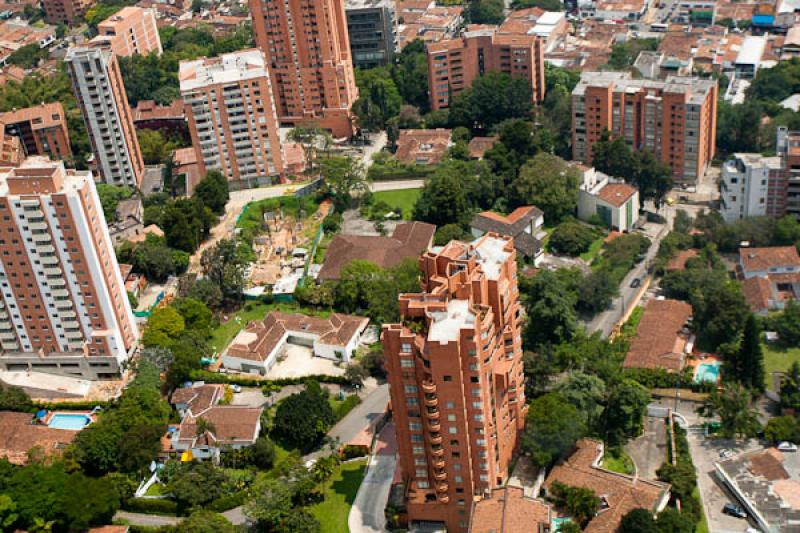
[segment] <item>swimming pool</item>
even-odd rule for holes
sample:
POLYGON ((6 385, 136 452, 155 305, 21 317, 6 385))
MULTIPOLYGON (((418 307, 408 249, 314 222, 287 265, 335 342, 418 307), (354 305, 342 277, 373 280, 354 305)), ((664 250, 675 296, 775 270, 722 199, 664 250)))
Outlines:
POLYGON ((60 413, 54 413, 48 422, 48 427, 56 429, 73 430, 81 430, 93 420, 86 414, 60 413))
POLYGON ((721 364, 720 360, 711 362, 704 362, 697 366, 694 376, 694 382, 696 383, 709 382, 714 383, 718 382, 721 364))
POLYGON ((555 532, 559 532, 564 524, 573 522, 570 517, 553 517, 551 523, 551 530, 555 532))

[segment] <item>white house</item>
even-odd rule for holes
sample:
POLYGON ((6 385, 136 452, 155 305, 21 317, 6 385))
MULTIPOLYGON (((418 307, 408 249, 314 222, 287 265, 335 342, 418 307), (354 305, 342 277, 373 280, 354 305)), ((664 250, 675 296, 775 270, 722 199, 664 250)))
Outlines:
POLYGON ((289 343, 311 348, 315 356, 348 363, 360 342, 361 337, 369 322, 369 318, 335 313, 328 318, 311 317, 300 314, 273 312, 267 314, 264 320, 252 322, 237 335, 222 355, 222 361, 225 368, 240 371, 265 375, 289 343))
POLYGON ((196 415, 188 415, 184 417, 177 429, 171 435, 170 442, 174 451, 180 453, 191 452, 191 458, 218 460, 222 451, 242 449, 253 445, 261 432, 261 416, 264 408, 257 408, 237 406, 214 406, 196 415), (206 428, 201 427, 201 418, 205 423, 206 428))
POLYGON ((634 229, 638 220, 640 206, 638 189, 627 184, 611 182, 609 177, 593 168, 583 170, 583 180, 579 188, 578 218, 587 221, 596 215, 606 226, 619 231, 626 232, 634 229))

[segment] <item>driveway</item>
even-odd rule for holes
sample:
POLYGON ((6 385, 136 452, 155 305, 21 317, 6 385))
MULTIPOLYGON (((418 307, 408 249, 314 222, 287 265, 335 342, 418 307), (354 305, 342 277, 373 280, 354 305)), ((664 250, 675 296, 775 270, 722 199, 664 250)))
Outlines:
POLYGON ((154 527, 177 525, 182 519, 182 517, 155 515, 123 511, 119 511, 113 516, 114 520, 123 520, 130 524, 139 526, 154 527))
POLYGON ((657 480, 656 471, 666 460, 666 424, 662 418, 646 417, 643 435, 625 445, 625 450, 634 462, 637 475, 642 478, 650 480, 657 480))
POLYGON ((359 489, 348 518, 349 533, 376 533, 385 531, 386 521, 384 512, 390 491, 392 482, 397 465, 396 444, 396 438, 393 423, 385 426, 379 437, 374 454, 370 457, 367 473, 359 489))

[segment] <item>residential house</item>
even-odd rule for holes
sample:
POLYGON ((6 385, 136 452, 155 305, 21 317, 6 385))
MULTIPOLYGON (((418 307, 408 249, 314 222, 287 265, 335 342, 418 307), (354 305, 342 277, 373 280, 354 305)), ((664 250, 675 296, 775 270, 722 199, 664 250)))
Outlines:
POLYGON ((686 325, 692 314, 692 307, 688 303, 676 300, 666 299, 664 300, 651 300, 647 303, 623 364, 623 368, 663 369, 672 372, 678 372, 683 368, 686 355, 692 351, 694 340, 686 325))
POLYGON ((217 462, 221 452, 229 450, 236 450, 252 446, 258 438, 261 431, 261 418, 264 408, 257 408, 237 406, 222 406, 216 405, 196 414, 189 412, 182 420, 179 426, 171 435, 170 443, 172 451, 182 454, 188 452, 190 457, 196 459, 211 459, 217 462), (204 431, 202 425, 207 426, 204 431), (203 425, 199 420, 205 421, 203 425))
POLYGON ((636 188, 624 183, 612 182, 608 176, 592 168, 583 169, 582 182, 579 189, 578 210, 578 218, 587 221, 595 217, 599 218, 606 226, 615 230, 625 232, 630 231, 636 227, 639 217, 640 204, 639 199, 639 193, 636 188))
POLYGON ((404 164, 433 165, 438 164, 444 157, 451 143, 451 129, 437 128, 439 129, 412 129, 400 130, 395 157, 404 164))
POLYGON ((137 197, 131 198, 119 201, 116 209, 115 220, 108 225, 110 235, 114 245, 118 245, 134 236, 144 233, 143 214, 143 206, 141 200, 137 197))
POLYGON ((491 136, 487 137, 473 137, 468 144, 469 156, 474 159, 482 159, 487 151, 495 145, 499 140, 499 136, 491 136))
POLYGON ((225 368, 238 371, 265 375, 289 344, 309 347, 315 356, 346 363, 350 361, 354 352, 359 345, 361 337, 368 325, 369 319, 365 317, 334 313, 329 318, 313 317, 300 314, 271 311, 266 315, 265 320, 252 322, 238 334, 222 354, 222 362, 225 368))
POLYGON ((487 233, 492 232, 505 236, 514 238, 514 248, 523 256, 532 259, 535 263, 543 254, 542 242, 535 236, 543 228, 543 212, 535 206, 523 206, 517 208, 510 214, 506 216, 490 211, 485 211, 475 215, 470 225, 472 235, 477 238, 487 233))
POLYGON ((765 314, 770 310, 782 309, 788 301, 797 299, 800 295, 800 257, 795 246, 781 246, 783 247, 745 248, 739 248, 739 261, 737 267, 737 272, 742 283, 742 287, 746 300, 753 311, 759 314, 765 314))
POLYGON ((69 445, 78 433, 77 431, 51 428, 36 420, 31 413, 0 411, 0 458, 4 458, 14 465, 25 465, 28 460, 28 453, 32 448, 37 448, 47 457, 58 455, 69 445))
POLYGON ((339 234, 334 237, 325 253, 325 260, 319 273, 317 279, 322 280, 338 280, 343 267, 355 259, 371 261, 382 268, 394 267, 406 259, 416 258, 431 247, 436 229, 434 225, 421 222, 398 223, 391 236, 372 236, 345 234, 339 234))
POLYGON ((557 482, 569 486, 590 489, 601 499, 600 509, 584 529, 584 533, 604 533, 617 531, 623 517, 632 510, 642 508, 655 514, 665 508, 670 498, 670 485, 661 482, 646 480, 639 476, 631 476, 610 471, 599 466, 603 456, 604 446, 602 442, 590 439, 581 439, 576 445, 576 449, 570 457, 552 468, 545 480, 544 485, 545 492, 549 493, 553 484, 557 482))
POLYGON ((665 267, 667 273, 685 270, 687 262, 691 259, 699 256, 698 249, 693 249, 682 250, 669 260, 665 267))
POLYGON ((170 402, 182 418, 188 415, 193 416, 193 412, 199 414, 204 412, 216 405, 223 399, 225 387, 219 384, 208 384, 200 382, 201 383, 195 383, 190 386, 177 389, 171 395, 170 402))

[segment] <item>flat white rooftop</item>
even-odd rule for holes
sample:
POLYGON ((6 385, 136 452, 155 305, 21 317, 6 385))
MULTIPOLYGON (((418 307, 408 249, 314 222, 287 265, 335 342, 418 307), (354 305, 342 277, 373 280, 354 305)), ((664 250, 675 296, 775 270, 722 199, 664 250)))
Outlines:
POLYGON ((477 245, 475 249, 478 254, 478 262, 482 265, 484 274, 491 280, 495 280, 499 279, 500 271, 503 264, 507 261, 511 254, 505 249, 509 241, 502 239, 489 236, 487 237, 482 237, 476 241, 477 245))
POLYGON ((469 301, 455 299, 448 301, 447 312, 435 312, 431 313, 432 322, 428 334, 428 340, 443 343, 458 341, 461 329, 474 327, 476 316, 470 310, 469 305, 469 301))

